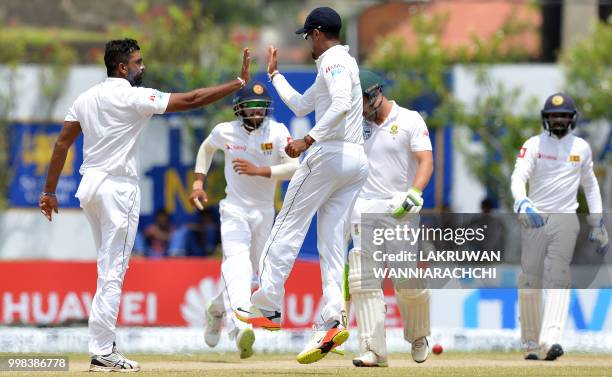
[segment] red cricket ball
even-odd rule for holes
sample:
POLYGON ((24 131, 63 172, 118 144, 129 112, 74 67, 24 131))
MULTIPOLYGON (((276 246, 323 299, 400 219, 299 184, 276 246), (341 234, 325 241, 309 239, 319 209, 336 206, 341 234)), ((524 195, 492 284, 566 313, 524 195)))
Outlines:
POLYGON ((443 351, 443 347, 439 344, 435 344, 432 348, 432 352, 436 355, 440 355, 443 351))

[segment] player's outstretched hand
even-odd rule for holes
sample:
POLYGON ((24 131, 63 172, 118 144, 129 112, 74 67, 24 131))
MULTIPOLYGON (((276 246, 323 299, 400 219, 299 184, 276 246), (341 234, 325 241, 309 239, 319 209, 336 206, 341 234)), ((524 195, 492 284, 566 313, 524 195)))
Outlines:
POLYGON ((270 75, 276 71, 277 69, 277 55, 278 49, 271 45, 268 49, 267 68, 267 73, 270 75))
POLYGON ((201 211, 204 209, 202 202, 208 202, 208 198, 206 193, 203 189, 199 188, 194 188, 190 197, 190 200, 193 205, 201 211))
POLYGON ((244 174, 251 176, 257 176, 261 175, 261 169, 247 160, 237 158, 232 161, 234 171, 240 175, 244 174))
POLYGON ((285 151, 289 157, 294 158, 295 158, 299 157, 301 153, 305 151, 309 148, 309 144, 303 139, 296 139, 291 142, 285 147, 285 151))
POLYGON ((246 82, 244 83, 248 83, 250 79, 250 53, 248 48, 243 49, 243 56, 242 67, 240 77, 246 82))
POLYGON ((52 212, 58 213, 58 204, 56 196, 51 196, 41 195, 39 199, 39 208, 41 209, 41 213, 50 221, 52 221, 52 212))

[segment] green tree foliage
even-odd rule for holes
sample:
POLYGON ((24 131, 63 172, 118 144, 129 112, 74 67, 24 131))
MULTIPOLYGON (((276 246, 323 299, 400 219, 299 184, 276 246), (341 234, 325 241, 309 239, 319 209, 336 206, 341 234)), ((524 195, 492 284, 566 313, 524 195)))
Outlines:
POLYGON ((566 71, 566 87, 568 92, 576 101, 582 115, 590 119, 612 119, 612 17, 606 22, 597 23, 591 36, 577 43, 563 54, 561 61, 566 71))

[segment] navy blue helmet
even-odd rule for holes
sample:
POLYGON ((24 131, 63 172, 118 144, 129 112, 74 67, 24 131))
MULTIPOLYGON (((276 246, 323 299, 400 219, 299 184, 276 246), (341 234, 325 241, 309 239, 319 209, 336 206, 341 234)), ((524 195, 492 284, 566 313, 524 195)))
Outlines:
POLYGON ((569 95, 562 93, 555 93, 547 98, 544 107, 541 111, 542 124, 545 130, 549 132, 549 135, 555 134, 559 139, 566 135, 569 131, 574 129, 576 125, 577 115, 577 111, 575 103, 569 95))
POLYGON ((263 119, 270 114, 272 110, 272 99, 263 83, 255 81, 251 81, 237 92, 233 100, 233 106, 234 114, 241 119, 245 128, 250 131, 259 128, 263 122, 263 119))

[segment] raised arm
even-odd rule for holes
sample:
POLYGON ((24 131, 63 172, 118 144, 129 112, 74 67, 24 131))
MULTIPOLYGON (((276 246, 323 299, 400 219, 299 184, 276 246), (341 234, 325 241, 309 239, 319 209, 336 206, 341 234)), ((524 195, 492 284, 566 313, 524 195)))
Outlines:
POLYGON ((240 75, 235 79, 226 83, 206 88, 201 88, 184 93, 171 93, 168 105, 166 109, 166 113, 183 111, 195 109, 212 103, 240 89, 249 81, 250 77, 249 69, 250 63, 250 54, 248 48, 244 48, 242 67, 240 75))
POLYGON ((268 52, 268 62, 267 71, 272 83, 279 95, 282 101, 298 116, 304 116, 314 111, 315 103, 314 92, 312 87, 308 88, 303 95, 297 92, 288 82, 285 78, 277 69, 277 49, 270 45, 268 52))

